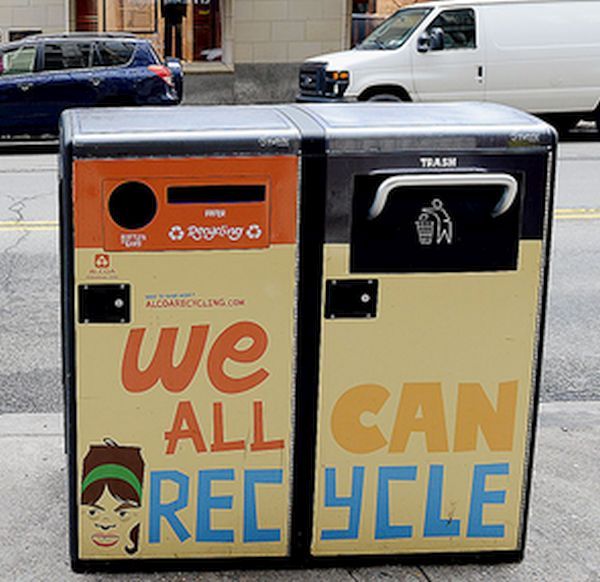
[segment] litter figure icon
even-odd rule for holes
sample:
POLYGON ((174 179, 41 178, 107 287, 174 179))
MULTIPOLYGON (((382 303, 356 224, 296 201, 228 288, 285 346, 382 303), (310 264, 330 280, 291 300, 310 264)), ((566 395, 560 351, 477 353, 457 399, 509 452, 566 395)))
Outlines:
POLYGON ((453 236, 453 223, 441 200, 433 199, 430 207, 423 207, 419 218, 415 222, 419 243, 424 246, 432 245, 434 241, 439 245, 444 241, 448 244, 452 244, 453 236))

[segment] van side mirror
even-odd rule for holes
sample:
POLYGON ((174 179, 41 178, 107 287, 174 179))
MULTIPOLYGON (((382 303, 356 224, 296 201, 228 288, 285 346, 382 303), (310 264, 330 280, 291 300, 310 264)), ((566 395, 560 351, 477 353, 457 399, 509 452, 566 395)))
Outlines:
POLYGON ((438 51, 444 49, 444 34, 443 29, 436 27, 429 32, 425 32, 420 35, 417 40, 417 51, 423 53, 430 51, 438 51))
POLYGON ((417 42, 417 51, 421 53, 427 53, 430 49, 430 36, 428 32, 424 32, 418 37, 417 42))
POLYGON ((436 27, 430 31, 429 48, 430 50, 435 51, 444 50, 444 32, 442 28, 436 27))

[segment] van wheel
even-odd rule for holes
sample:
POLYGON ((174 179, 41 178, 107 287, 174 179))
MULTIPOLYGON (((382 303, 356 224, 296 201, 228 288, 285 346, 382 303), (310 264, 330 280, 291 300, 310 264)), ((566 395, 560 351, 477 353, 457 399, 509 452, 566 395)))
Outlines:
POLYGON ((399 96, 389 93, 379 93, 381 94, 376 94, 368 98, 368 101, 375 102, 402 102, 403 100, 399 96))

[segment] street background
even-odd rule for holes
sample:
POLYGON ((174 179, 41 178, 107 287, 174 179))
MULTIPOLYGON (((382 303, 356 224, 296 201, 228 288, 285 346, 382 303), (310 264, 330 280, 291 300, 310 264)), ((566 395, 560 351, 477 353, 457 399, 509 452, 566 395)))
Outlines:
MULTIPOLYGON (((600 265, 600 142, 595 133, 574 135, 559 145, 558 178, 555 203, 549 300, 543 365, 541 422, 537 446, 527 553, 524 563, 494 566, 397 566, 313 571, 143 575, 127 576, 128 580, 364 580, 562 580, 592 582, 600 580, 600 498, 600 465, 597 454, 600 449, 600 265)), ((57 155, 0 155, 0 439, 3 462, 0 474, 0 580, 55 580, 82 579, 69 571, 67 547, 67 498, 62 433, 62 388, 61 381, 57 155)), ((87 575, 88 580, 121 580, 123 576, 87 575)))
MULTIPOLYGON (((0 413, 62 413, 62 392, 60 366, 60 316, 57 155, 0 155, 0 339, 2 354, 0 361, 0 413)), ((559 144, 558 172, 552 248, 550 287, 541 396, 542 401, 600 400, 600 310, 598 304, 600 285, 600 139, 594 142, 584 133, 584 141, 564 141, 559 144)))

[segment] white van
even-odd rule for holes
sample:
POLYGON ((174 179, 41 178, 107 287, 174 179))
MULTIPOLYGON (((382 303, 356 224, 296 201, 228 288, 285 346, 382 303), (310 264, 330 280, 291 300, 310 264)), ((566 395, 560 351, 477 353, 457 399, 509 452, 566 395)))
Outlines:
POLYGON ((581 118, 594 119, 599 114, 600 92, 600 0, 476 0, 472 1, 447 0, 437 2, 417 3, 395 13, 354 49, 315 57, 305 62, 300 71, 298 102, 360 100, 411 101, 415 102, 465 100, 493 101, 551 117, 557 126, 565 128, 581 118))

